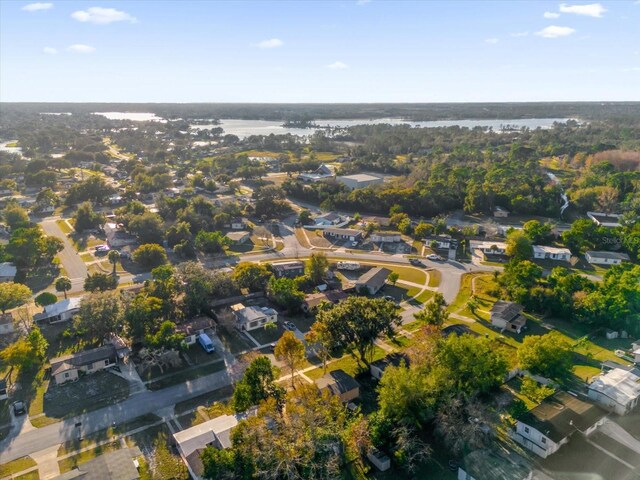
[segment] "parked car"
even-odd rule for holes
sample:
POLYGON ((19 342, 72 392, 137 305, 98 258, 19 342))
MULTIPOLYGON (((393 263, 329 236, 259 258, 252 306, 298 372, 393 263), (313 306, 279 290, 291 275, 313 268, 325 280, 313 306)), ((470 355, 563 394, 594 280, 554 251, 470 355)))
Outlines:
POLYGON ((394 296, 389 295, 385 295, 383 298, 388 301, 394 302, 394 303, 396 302, 396 298, 392 297, 394 296))
POLYGON ((206 353, 213 353, 215 350, 212 341, 208 335, 204 333, 203 333, 198 336, 198 341, 201 346, 206 353))
POLYGON ((15 416, 19 416, 25 414, 26 414, 27 410, 26 405, 23 401, 15 401, 12 405, 13 412, 15 416))
POLYGON ((291 331, 295 331, 297 329, 296 325, 293 322, 289 321, 285 321, 283 324, 284 328, 291 331))
POLYGON ((269 344, 268 347, 269 352, 274 353, 276 345, 275 341, 274 343, 269 344))
POLYGON ((442 257, 436 254, 429 254, 428 256, 427 254, 427 259, 434 261, 442 261, 443 259, 442 257))
POLYGON ((409 261, 410 264, 414 266, 420 267, 424 267, 425 266, 423 262, 416 258, 411 258, 409 261))

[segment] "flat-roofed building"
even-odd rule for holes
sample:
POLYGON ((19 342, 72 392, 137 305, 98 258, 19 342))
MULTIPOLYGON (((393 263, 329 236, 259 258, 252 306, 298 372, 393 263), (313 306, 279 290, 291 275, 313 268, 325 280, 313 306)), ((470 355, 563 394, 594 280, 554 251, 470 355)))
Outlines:
POLYGON ((341 183, 351 190, 364 188, 367 187, 384 183, 383 177, 380 177, 368 174, 352 174, 354 175, 341 176, 337 177, 337 181, 341 183))

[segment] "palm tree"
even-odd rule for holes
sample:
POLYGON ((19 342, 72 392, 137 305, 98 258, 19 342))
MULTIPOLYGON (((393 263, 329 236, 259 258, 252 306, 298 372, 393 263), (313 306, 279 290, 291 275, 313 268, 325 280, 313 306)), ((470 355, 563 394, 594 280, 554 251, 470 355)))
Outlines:
POLYGON ((57 279, 55 283, 55 287, 56 291, 61 292, 65 293, 64 294, 65 300, 67 297, 67 291, 71 289, 72 287, 72 283, 70 279, 68 277, 62 276, 57 279))
POLYGON ((112 275, 116 276, 116 267, 117 263, 120 259, 120 253, 116 250, 110 250, 108 254, 108 258, 109 262, 113 264, 113 268, 112 275))

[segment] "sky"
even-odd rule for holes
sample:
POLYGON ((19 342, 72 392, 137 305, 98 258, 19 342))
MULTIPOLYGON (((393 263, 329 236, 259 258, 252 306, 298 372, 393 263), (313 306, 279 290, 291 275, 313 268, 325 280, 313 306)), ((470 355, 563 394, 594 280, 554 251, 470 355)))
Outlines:
POLYGON ((0 101, 65 102, 348 102, 640 101, 640 0, 600 2, 454 1, 282 1, 55 1, 31 2, 0 0, 0 101))

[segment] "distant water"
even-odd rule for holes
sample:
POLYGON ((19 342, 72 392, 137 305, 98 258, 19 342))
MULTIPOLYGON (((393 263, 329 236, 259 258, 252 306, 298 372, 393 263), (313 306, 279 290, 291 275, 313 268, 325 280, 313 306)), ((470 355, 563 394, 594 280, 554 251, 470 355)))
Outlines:
POLYGON ((166 122, 166 120, 158 116, 153 113, 129 112, 94 112, 93 115, 101 115, 111 120, 120 120, 143 121, 149 121, 166 122))
POLYGON ((1 151, 5 151, 11 153, 16 153, 22 155, 22 151, 21 147, 10 147, 7 145, 17 142, 14 140, 10 141, 0 143, 0 149, 1 151))
MULTIPOLYGON (((541 128, 550 128, 555 122, 566 123, 569 119, 565 118, 533 119, 466 120, 432 121, 414 122, 396 118, 381 118, 375 119, 330 120, 324 118, 313 122, 322 127, 344 128, 359 125, 387 124, 396 125, 407 124, 413 127, 431 128, 457 126, 470 128, 481 127, 491 128, 496 131, 502 131, 510 129, 519 129, 524 127, 532 129, 541 128)), ((225 134, 233 134, 242 139, 252 135, 268 135, 272 134, 279 135, 288 134, 303 136, 313 134, 317 129, 294 128, 282 126, 283 121, 255 120, 221 119, 220 124, 196 125, 190 125, 195 129, 209 129, 217 127, 223 128, 225 134)))

